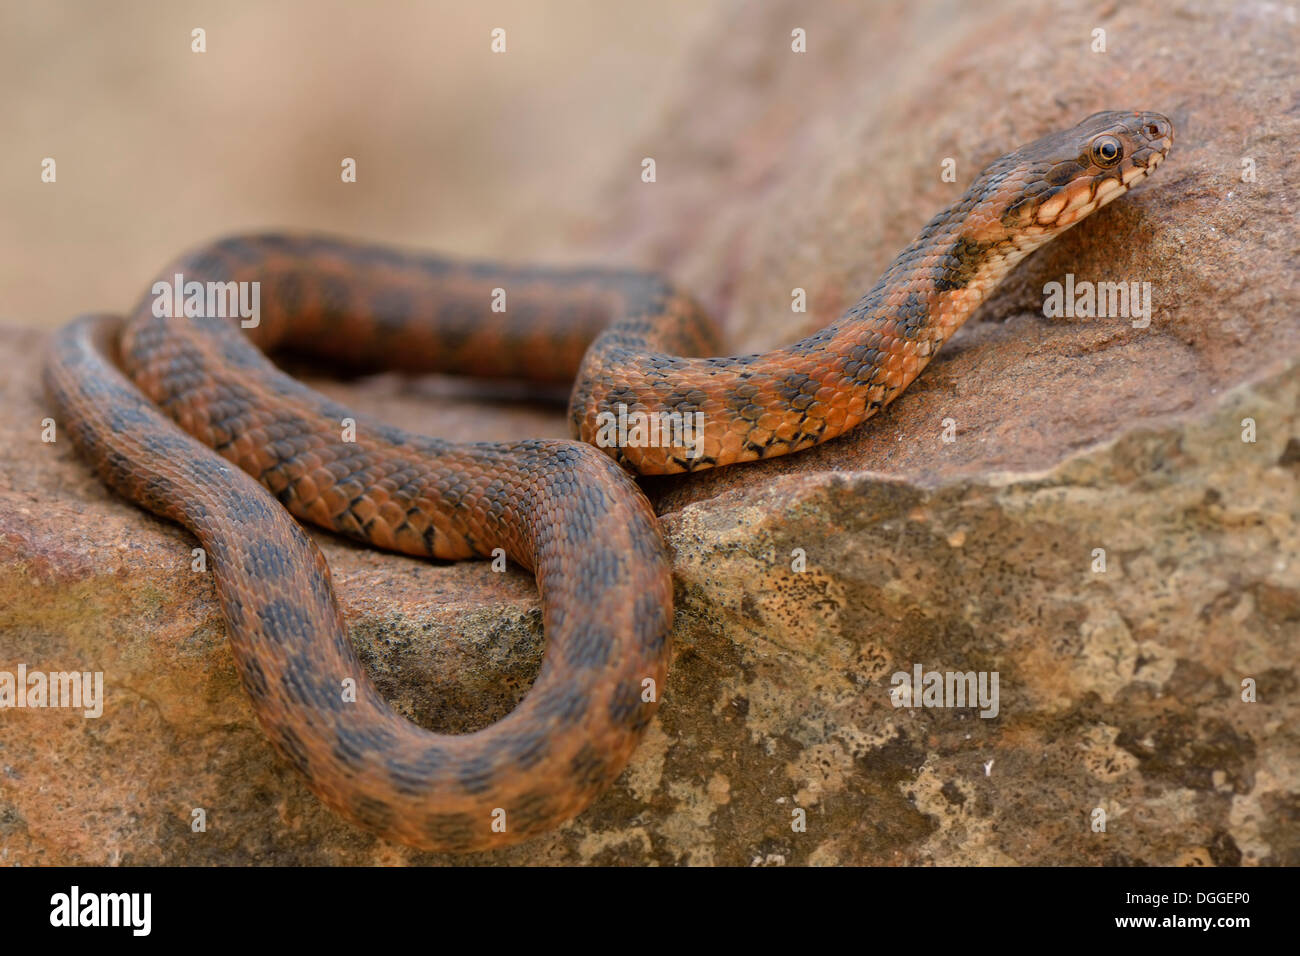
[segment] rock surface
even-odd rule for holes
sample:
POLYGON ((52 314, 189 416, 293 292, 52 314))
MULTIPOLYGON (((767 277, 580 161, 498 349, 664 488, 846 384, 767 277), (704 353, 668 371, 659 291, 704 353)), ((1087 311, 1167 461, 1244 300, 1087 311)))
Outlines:
MULTIPOLYGON (((1043 11, 1030 4, 936 14, 897 5, 776 5, 729 5, 695 37, 697 52, 639 151, 573 228, 573 248, 596 258, 661 266, 723 316, 738 350, 771 347, 836 317, 987 160, 1098 109, 1130 106, 1166 112, 1178 129, 1173 154, 1149 182, 1030 258, 900 401, 858 432, 798 456, 685 478, 645 481, 676 553, 677 651, 661 714, 619 783, 574 823, 521 847, 468 859, 480 863, 1300 864, 1300 696, 1295 667, 1300 624, 1300 338, 1296 212, 1296 25, 1279 4, 1191 4, 1169 15, 1120 6, 1043 11), (1122 320, 1043 319, 1042 286, 1069 273, 1080 280, 1152 282, 1155 316, 1144 330, 1122 320), (998 672, 999 714, 892 706, 890 676, 919 664, 927 670, 998 672), (791 288, 808 290, 809 314, 790 313, 791 288), (640 157, 656 157, 658 182, 639 182, 640 157), (808 31, 808 54, 789 52, 794 27, 808 31), (946 157, 956 159, 957 183, 939 179, 946 157), (1088 49, 1099 26, 1111 52, 1088 49)), ((0 863, 463 863, 382 843, 331 816, 268 747, 238 684, 210 579, 189 570, 191 538, 105 492, 65 442, 41 443, 40 332, 4 330, 0 486, 0 666, 104 671, 108 700, 100 720, 55 710, 0 711, 0 863), (207 810, 208 832, 190 832, 194 807, 207 810)), ((502 716, 525 691, 540 661, 542 627, 531 579, 478 564, 440 565, 369 551, 319 533, 362 659, 397 708, 431 729, 463 732, 502 716)), ((486 404, 474 387, 390 377, 318 385, 361 411, 428 433, 480 440, 565 433, 562 410, 486 404)))

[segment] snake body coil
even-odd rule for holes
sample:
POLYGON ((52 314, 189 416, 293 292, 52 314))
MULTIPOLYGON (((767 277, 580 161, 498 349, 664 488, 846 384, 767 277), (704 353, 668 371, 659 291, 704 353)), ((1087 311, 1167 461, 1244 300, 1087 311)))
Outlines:
POLYGON ((330 239, 268 236, 227 239, 184 258, 162 273, 162 282, 260 282, 262 321, 245 335, 234 323, 206 317, 158 317, 148 295, 125 322, 109 316, 80 317, 54 336, 46 364, 46 388, 74 442, 112 489, 195 533, 209 555, 239 672, 269 739, 330 807, 384 837, 431 849, 472 850, 506 845, 559 824, 587 806, 622 770, 654 713, 668 668, 672 614, 670 563, 653 510, 627 471, 650 474, 690 471, 794 452, 842 434, 895 399, 1019 259, 1143 179, 1168 154, 1173 126, 1159 113, 1102 113, 1005 156, 983 171, 961 199, 930 222, 857 305, 833 325, 789 347, 760 355, 721 358, 714 328, 691 300, 654 275, 606 270, 519 269, 463 263, 330 239), (548 648, 535 686, 511 714, 482 731, 457 737, 426 732, 393 712, 365 676, 346 634, 323 557, 293 516, 379 547, 435 558, 487 557, 498 547, 537 576, 548 648), (279 372, 263 353, 283 347, 363 368, 450 372, 554 383, 575 380, 569 414, 577 441, 453 444, 411 434, 358 417, 279 372), (602 421, 620 414, 702 416, 703 427, 693 442, 623 443, 597 449, 602 421), (489 310, 495 288, 508 290, 508 311, 489 310), (357 420, 355 441, 341 438, 345 418, 357 420))

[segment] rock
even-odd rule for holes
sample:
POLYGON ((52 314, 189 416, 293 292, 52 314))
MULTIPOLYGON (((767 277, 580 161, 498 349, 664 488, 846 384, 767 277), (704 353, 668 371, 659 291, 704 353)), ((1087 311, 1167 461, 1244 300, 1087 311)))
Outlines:
MULTIPOLYGON (((676 655, 660 717, 617 785, 574 822, 537 840, 470 863, 1300 864, 1300 698, 1295 669, 1300 620, 1300 352, 1294 211, 1286 190, 1296 173, 1295 54, 1275 4, 1197 4, 1176 15, 1109 9, 938 9, 738 4, 698 27, 697 54, 635 156, 573 225, 574 247, 597 258, 662 267, 723 316, 738 350, 772 347, 835 318, 986 161, 1100 108, 1159 109, 1176 123, 1174 152, 1149 182, 1029 258, 899 402, 854 434, 797 456, 689 477, 645 480, 676 554, 676 655), (1156 314, 1144 330, 1120 320, 1043 319, 1043 286, 1069 273, 1081 281, 1150 281, 1156 314), (891 675, 923 670, 998 673, 998 713, 893 706, 891 675), (639 157, 656 157, 658 182, 639 182, 639 157), (807 289, 809 314, 790 313, 791 288, 807 289), (792 28, 807 30, 808 54, 789 52, 792 28), (1107 30, 1108 53, 1089 51, 1096 27, 1107 30), (939 179, 946 157, 956 159, 957 183, 939 179)), ((5 329, 0 493, 0 665, 104 671, 108 701, 99 720, 60 710, 0 710, 0 861, 21 864, 462 862, 382 843, 331 816, 269 748, 238 685, 210 579, 189 570, 191 538, 105 492, 64 441, 42 444, 37 332, 5 329), (190 832, 193 808, 207 810, 207 833, 190 832)), ((314 532, 331 565, 361 658, 397 708, 432 730, 468 731, 508 712, 537 671, 542 633, 532 581, 479 564, 438 565, 370 551, 314 532)), ((359 410, 420 431, 479 439, 564 434, 563 410, 483 404, 479 387, 387 377, 317 385, 359 410)))

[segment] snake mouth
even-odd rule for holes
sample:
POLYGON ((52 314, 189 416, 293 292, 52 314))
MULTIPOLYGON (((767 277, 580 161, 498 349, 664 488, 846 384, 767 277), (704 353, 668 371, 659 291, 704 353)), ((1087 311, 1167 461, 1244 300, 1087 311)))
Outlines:
POLYGON ((1166 145, 1161 149, 1156 149, 1143 159, 1134 158, 1133 165, 1122 174, 1122 183, 1126 188, 1130 188, 1148 177, 1164 159, 1170 146, 1166 145))

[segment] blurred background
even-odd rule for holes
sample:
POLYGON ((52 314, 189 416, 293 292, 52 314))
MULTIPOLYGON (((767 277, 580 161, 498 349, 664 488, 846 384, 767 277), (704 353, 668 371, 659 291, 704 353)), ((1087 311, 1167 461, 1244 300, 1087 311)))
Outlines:
POLYGON ((565 258, 564 231, 574 229, 573 210, 590 208, 594 170, 606 173, 625 156, 677 79, 691 27, 711 12, 700 0, 527 2, 291 0, 273 3, 131 0, 109 3, 55 1, 1 5, 0 196, 0 321, 53 328, 81 310, 128 309, 157 270, 178 253, 225 232, 269 228, 315 229, 464 254, 565 258), (358 182, 344 186, 339 167, 344 156, 358 160, 358 182), (40 182, 44 157, 57 160, 57 185, 40 182), (490 31, 506 28, 507 53, 490 52, 490 31), (206 30, 206 53, 191 53, 191 30, 206 30))

